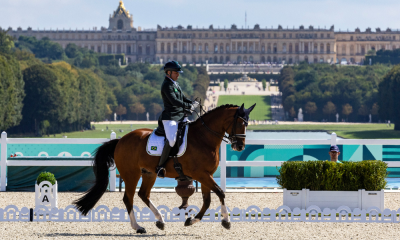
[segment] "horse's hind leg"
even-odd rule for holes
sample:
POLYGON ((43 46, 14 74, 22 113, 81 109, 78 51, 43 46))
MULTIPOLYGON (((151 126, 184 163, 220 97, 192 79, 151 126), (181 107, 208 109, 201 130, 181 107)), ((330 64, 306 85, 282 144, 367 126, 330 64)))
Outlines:
POLYGON ((142 233, 140 234, 146 233, 146 229, 140 226, 139 226, 136 220, 133 208, 133 202, 137 184, 140 178, 140 170, 134 172, 134 174, 129 175, 129 178, 125 178, 124 180, 125 184, 125 193, 123 199, 123 201, 127 209, 130 218, 130 222, 132 227, 138 233, 142 233))
POLYGON ((203 205, 199 213, 193 218, 189 217, 185 222, 185 226, 190 226, 200 221, 209 207, 211 202, 211 198, 210 189, 206 186, 202 184, 201 187, 203 198, 203 205))
POLYGON ((223 218, 221 222, 223 227, 230 230, 231 224, 229 220, 229 213, 224 201, 225 195, 223 191, 216 183, 211 175, 208 175, 208 176, 201 179, 201 186, 205 185, 206 186, 214 192, 219 197, 221 204, 221 214, 223 218))
POLYGON ((152 173, 145 171, 147 172, 141 172, 143 173, 142 178, 142 184, 138 194, 145 204, 150 208, 157 220, 156 225, 159 229, 164 230, 165 226, 165 223, 163 218, 161 214, 157 208, 155 206, 150 199, 150 193, 153 186, 156 180, 156 174, 152 173))

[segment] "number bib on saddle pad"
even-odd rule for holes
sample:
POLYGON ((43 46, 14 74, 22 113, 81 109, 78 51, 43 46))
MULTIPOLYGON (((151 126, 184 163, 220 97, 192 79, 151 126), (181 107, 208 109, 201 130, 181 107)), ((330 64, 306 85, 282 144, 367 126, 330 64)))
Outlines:
MULTIPOLYGON (((163 136, 159 136, 155 134, 156 128, 151 134, 148 139, 147 145, 146 148, 147 153, 152 156, 161 156, 163 149, 165 141, 164 142, 165 137, 163 136)), ((177 156, 177 157, 181 157, 185 152, 186 151, 187 143, 188 125, 186 125, 182 144, 179 146, 179 150, 177 156)))

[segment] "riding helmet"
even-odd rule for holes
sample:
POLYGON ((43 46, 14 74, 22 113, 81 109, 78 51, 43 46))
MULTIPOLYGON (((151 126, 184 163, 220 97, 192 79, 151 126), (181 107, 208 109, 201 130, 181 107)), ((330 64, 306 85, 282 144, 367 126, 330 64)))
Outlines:
POLYGON ((181 65, 176 61, 170 61, 166 63, 164 67, 164 72, 171 71, 180 72, 178 73, 183 73, 181 65))

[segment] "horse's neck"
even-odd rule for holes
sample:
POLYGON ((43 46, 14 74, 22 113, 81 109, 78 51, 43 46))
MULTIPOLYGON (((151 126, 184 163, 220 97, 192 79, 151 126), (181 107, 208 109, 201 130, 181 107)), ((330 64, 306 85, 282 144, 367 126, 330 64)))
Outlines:
POLYGON ((204 126, 202 121, 199 118, 194 125, 189 128, 189 134, 192 130, 193 134, 188 137, 194 137, 199 138, 196 140, 203 142, 203 144, 211 148, 218 148, 221 144, 223 135, 225 135, 227 119, 230 114, 228 109, 222 109, 219 111, 211 112, 206 114, 202 117, 204 122, 205 126, 204 126), (210 131, 211 129, 214 133, 210 131))

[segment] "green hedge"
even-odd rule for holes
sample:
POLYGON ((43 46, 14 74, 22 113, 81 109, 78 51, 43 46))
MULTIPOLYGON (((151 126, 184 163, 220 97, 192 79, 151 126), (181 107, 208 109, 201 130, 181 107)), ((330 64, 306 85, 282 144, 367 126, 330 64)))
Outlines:
POLYGON ((300 190, 304 188, 312 190, 341 191, 356 191, 360 189, 363 189, 371 191, 377 191, 385 188, 387 183, 386 179, 387 175, 387 164, 378 160, 368 160, 368 161, 336 163, 329 161, 292 161, 284 162, 279 170, 280 175, 277 178, 277 183, 283 188, 290 190, 300 190))
POLYGON ((46 181, 50 182, 53 186, 56 182, 56 179, 54 175, 55 174, 53 174, 49 172, 43 172, 41 173, 40 173, 37 179, 37 184, 38 186, 41 182, 46 181))

